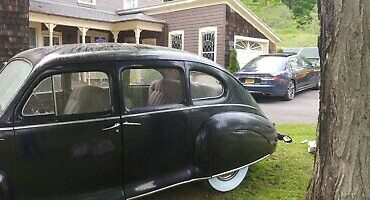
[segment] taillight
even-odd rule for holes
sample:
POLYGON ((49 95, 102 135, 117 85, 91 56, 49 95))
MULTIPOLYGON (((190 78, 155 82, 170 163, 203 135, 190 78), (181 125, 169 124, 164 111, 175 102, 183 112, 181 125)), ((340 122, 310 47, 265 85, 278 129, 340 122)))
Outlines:
POLYGON ((274 81, 280 81, 281 79, 281 77, 279 76, 273 76, 271 77, 262 77, 260 78, 261 82, 261 84, 268 84, 274 81))

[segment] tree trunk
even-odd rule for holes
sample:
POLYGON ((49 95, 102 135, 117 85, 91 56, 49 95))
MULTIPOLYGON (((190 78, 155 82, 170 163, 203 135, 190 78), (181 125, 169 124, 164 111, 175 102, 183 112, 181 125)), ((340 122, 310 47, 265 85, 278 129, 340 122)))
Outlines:
POLYGON ((321 19, 321 34, 319 43, 322 71, 322 85, 320 95, 320 112, 318 130, 318 148, 315 159, 314 176, 311 180, 307 196, 307 200, 350 199, 370 199, 370 98, 370 0, 319 0, 319 15, 321 19))
POLYGON ((29 0, 0 0, 0 68, 3 62, 5 62, 9 59, 16 54, 29 48, 29 40, 28 36, 29 28, 29 0))

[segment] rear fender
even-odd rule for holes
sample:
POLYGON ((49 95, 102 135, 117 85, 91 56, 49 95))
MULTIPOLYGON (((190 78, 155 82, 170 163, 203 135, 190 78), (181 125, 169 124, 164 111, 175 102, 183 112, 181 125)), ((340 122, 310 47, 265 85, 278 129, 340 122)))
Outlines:
POLYGON ((196 166, 200 171, 203 176, 210 176, 224 172, 244 166, 274 152, 277 140, 277 134, 274 125, 265 118, 254 114, 242 112, 226 112, 217 114, 209 118, 202 126, 199 132, 196 140, 195 157, 196 166))

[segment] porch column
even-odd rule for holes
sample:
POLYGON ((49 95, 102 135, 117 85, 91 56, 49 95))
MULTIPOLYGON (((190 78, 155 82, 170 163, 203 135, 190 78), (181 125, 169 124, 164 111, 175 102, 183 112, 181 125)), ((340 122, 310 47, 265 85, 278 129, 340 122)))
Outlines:
POLYGON ((120 31, 111 31, 113 35, 114 39, 114 43, 118 43, 118 38, 120 31))
POLYGON ((53 31, 56 26, 57 26, 56 24, 46 23, 45 22, 45 26, 48 28, 49 32, 49 46, 53 46, 53 31))
POLYGON ((140 35, 142 31, 141 29, 137 28, 133 31, 135 32, 136 44, 140 44, 140 35))
POLYGON ((85 44, 86 42, 86 34, 89 29, 90 28, 82 27, 78 27, 79 30, 82 34, 82 44, 85 44))

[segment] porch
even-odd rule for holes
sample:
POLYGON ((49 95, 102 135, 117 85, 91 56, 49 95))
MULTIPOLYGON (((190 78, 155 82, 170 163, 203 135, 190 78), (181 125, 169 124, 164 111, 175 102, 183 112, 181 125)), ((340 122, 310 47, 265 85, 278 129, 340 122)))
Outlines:
POLYGON ((75 7, 61 6, 57 8, 56 6, 45 2, 31 2, 30 7, 29 21, 30 33, 30 48, 45 46, 59 45, 64 44, 87 43, 103 43, 105 42, 147 44, 165 46, 166 36, 164 29, 166 25, 164 21, 158 20, 152 17, 139 13, 128 14, 123 16, 119 16, 113 13, 109 13, 85 8, 76 9, 75 7))

